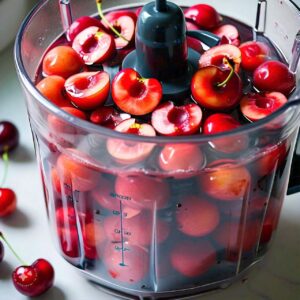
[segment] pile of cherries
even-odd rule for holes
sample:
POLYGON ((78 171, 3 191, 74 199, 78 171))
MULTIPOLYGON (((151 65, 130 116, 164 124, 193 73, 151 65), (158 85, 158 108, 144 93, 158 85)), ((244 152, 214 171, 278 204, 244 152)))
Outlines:
MULTIPOLYGON (((68 113, 84 120, 125 133, 149 136, 161 135, 169 136, 222 133, 243 125, 230 114, 234 109, 240 112, 250 122, 256 121, 269 115, 287 102, 287 97, 295 87, 295 77, 284 63, 271 59, 271 51, 268 45, 259 41, 248 41, 240 44, 239 33, 235 26, 222 23, 222 18, 214 8, 205 4, 199 4, 185 10, 187 28, 209 30, 221 38, 221 44, 204 51, 201 42, 188 37, 188 46, 200 52, 199 68, 193 76, 190 89, 191 95, 184 105, 178 105, 178 99, 165 99, 161 82, 154 78, 143 78, 132 68, 121 69, 112 79, 105 68, 120 65, 124 57, 134 49, 135 29, 140 7, 137 11, 125 10, 110 12, 104 17, 100 7, 101 20, 85 16, 74 21, 68 30, 66 44, 53 47, 44 57, 42 64, 42 73, 44 78, 35 86, 45 97, 68 113), (246 73, 253 87, 245 93, 241 73, 246 73)), ((118 160, 114 153, 108 145, 109 154, 118 160)), ((249 85, 248 81, 244 84, 249 85)))
MULTIPOLYGON (((0 234, 0 264, 4 258, 4 246, 2 242, 4 242, 21 263, 21 266, 18 267, 13 271, 12 276, 13 283, 16 289, 21 293, 27 296, 37 296, 45 292, 53 285, 54 277, 54 270, 51 264, 46 259, 37 259, 33 264, 29 265, 23 262, 10 245, 1 231, 0 234)), ((1 187, 4 185, 6 177, 8 164, 8 153, 16 148, 19 143, 19 132, 15 125, 7 121, 2 121, 0 124, 0 153, 5 164, 4 171, 4 175, 0 189, 0 218, 11 216, 16 211, 17 200, 15 192, 11 189, 1 187)))

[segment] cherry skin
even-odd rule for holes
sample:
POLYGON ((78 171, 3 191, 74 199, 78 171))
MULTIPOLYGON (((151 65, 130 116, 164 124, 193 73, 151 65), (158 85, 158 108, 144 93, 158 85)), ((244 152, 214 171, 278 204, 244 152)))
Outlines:
POLYGON ((170 255, 173 268, 183 275, 190 278, 196 277, 201 275, 208 271, 216 262, 216 251, 211 244, 211 243, 205 240, 187 240, 178 242, 173 248, 170 255))
POLYGON ((200 107, 196 104, 192 103, 181 106, 175 106, 173 102, 169 101, 160 105, 153 111, 151 121, 152 125, 157 132, 163 135, 169 136, 182 135, 189 135, 200 131, 200 125, 202 118, 202 111, 200 107))
POLYGON ((51 264, 47 260, 43 259, 38 259, 30 266, 21 266, 15 269, 12 275, 12 279, 15 287, 20 293, 29 297, 35 297, 40 295, 47 291, 47 290, 53 286, 54 278, 54 270, 51 264))
POLYGON ((212 232, 218 225, 220 220, 219 212, 217 206, 210 202, 201 199, 196 196, 189 196, 180 201, 180 205, 177 205, 176 218, 179 230, 185 234, 194 237, 202 237, 206 236, 212 232))
POLYGON ((253 71, 263 63, 268 60, 271 52, 269 46, 264 43, 257 41, 249 41, 244 43, 239 47, 241 52, 242 59, 241 64, 242 68, 247 71, 253 71))
POLYGON ((76 212, 73 206, 69 205, 66 207, 58 207, 56 210, 56 220, 57 226, 68 227, 76 226, 76 212))
POLYGON ((282 93, 288 96, 294 88, 296 83, 294 74, 290 72, 288 66, 281 62, 272 60, 262 63, 254 72, 253 75, 253 84, 259 91, 266 92, 274 92, 274 91, 282 93))
POLYGON ((4 256, 4 247, 2 242, 0 240, 0 264, 3 260, 4 256))
POLYGON ((0 155, 4 153, 4 152, 8 152, 14 149, 18 146, 19 142, 19 133, 17 127, 12 123, 8 121, 1 121, 0 124, 0 155))
POLYGON ((273 92, 267 93, 254 93, 246 95, 241 99, 240 105, 241 111, 246 118, 251 121, 256 121, 266 117, 284 105, 288 101, 285 95, 281 93, 277 92, 273 92))
POLYGON ((70 227, 58 227, 58 232, 59 242, 61 249, 62 253, 68 258, 74 258, 79 257, 80 252, 79 247, 79 240, 77 228, 74 226, 70 227))
POLYGON ((72 45, 73 49, 79 54, 86 65, 91 65, 97 63, 102 63, 109 59, 115 53, 116 47, 115 42, 112 36, 104 32, 98 27, 93 26, 85 29, 78 34, 75 38, 72 45))
POLYGON ((134 69, 128 68, 129 69, 124 69, 117 74, 114 79, 112 85, 112 96, 115 103, 121 110, 127 113, 134 115, 144 115, 153 111, 158 104, 161 100, 162 96, 162 88, 161 84, 158 80, 153 78, 147 79, 141 77, 134 69))
POLYGON ((67 93, 69 97, 76 106, 81 109, 86 110, 91 110, 96 108, 104 103, 108 97, 110 88, 110 81, 108 73, 104 71, 100 71, 98 72, 84 72, 76 74, 68 78, 65 83, 65 88, 67 93))
POLYGON ((0 188, 0 217, 5 217, 11 215, 16 209, 17 199, 15 194, 13 190, 6 188, 0 188))
MULTIPOLYGON (((227 114, 220 113, 216 113, 209 116, 205 121, 203 125, 203 134, 217 134, 229 131, 238 128, 242 125, 231 116, 227 114)), ((217 139, 209 144, 216 150, 225 153, 233 153, 245 150, 248 145, 248 137, 245 135, 236 136, 232 137, 227 137, 217 139)))
POLYGON ((192 95, 195 101, 197 101, 202 107, 216 111, 225 110, 231 109, 237 105, 240 99, 242 92, 242 81, 235 71, 232 76, 226 84, 222 86, 217 85, 222 83, 229 77, 230 71, 228 70, 223 70, 217 67, 213 66, 209 66, 199 69, 194 75, 192 79, 191 86, 192 95))
POLYGON ((238 47, 240 44, 240 39, 238 30, 235 26, 228 24, 224 24, 226 25, 222 25, 213 30, 212 32, 221 38, 221 43, 228 44, 233 45, 238 47))
POLYGON ((57 46, 49 51, 44 57, 42 66, 44 75, 47 76, 55 75, 60 76, 66 79, 70 76, 77 73, 81 70, 83 66, 83 61, 73 48, 69 46, 57 46))
POLYGON ((193 22, 201 28, 201 29, 205 29, 210 30, 218 26, 222 19, 221 17, 216 10, 212 6, 205 4, 199 4, 197 5, 191 6, 190 8, 186 9, 184 14, 186 19, 193 22))

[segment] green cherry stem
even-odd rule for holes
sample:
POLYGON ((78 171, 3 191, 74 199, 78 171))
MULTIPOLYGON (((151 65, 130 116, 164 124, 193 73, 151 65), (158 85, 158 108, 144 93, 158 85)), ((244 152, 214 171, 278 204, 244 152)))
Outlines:
POLYGON ((21 265, 25 266, 29 265, 25 263, 15 251, 13 248, 4 236, 2 232, 0 232, 0 240, 2 240, 7 246, 17 259, 21 264, 21 265))
POLYGON ((8 172, 8 168, 9 160, 8 152, 7 151, 2 154, 2 159, 4 163, 4 171, 2 179, 0 186, 1 187, 3 187, 5 183, 7 176, 8 172))
POLYGON ((229 63, 227 59, 224 59, 224 64, 230 68, 230 72, 227 78, 222 82, 217 84, 217 87, 224 87, 232 77, 234 73, 234 69, 230 63, 229 63))
POLYGON ((130 41, 128 40, 119 32, 115 29, 105 17, 102 11, 102 0, 96 0, 96 3, 99 15, 101 19, 117 36, 128 42, 130 41))

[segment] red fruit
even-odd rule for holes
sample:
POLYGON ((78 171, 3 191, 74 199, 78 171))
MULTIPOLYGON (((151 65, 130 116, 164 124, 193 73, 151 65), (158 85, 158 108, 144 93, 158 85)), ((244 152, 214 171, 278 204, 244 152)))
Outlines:
MULTIPOLYGON (((150 154, 154 147, 154 144, 148 143, 130 141, 123 139, 122 140, 116 139, 109 139, 107 142, 107 149, 109 153, 118 163, 125 164, 131 164, 136 163, 143 160, 150 154)), ((147 124, 140 124, 136 123, 135 119, 131 118, 123 121, 114 129, 120 132, 139 135, 152 137, 156 135, 155 131, 151 125, 147 124)))
POLYGON ((122 113, 118 113, 116 109, 115 110, 113 106, 102 106, 104 107, 100 107, 92 112, 90 116, 90 121, 95 124, 99 125, 113 129, 122 122, 122 121, 130 118, 129 114, 122 113))
POLYGON ((184 14, 186 19, 192 21, 202 29, 206 29, 209 30, 214 28, 218 26, 222 19, 220 15, 218 13, 212 6, 205 4, 199 4, 197 5, 191 6, 190 8, 186 9, 184 14))
POLYGON ((64 107, 71 106, 71 104, 69 100, 66 95, 65 88, 65 79, 59 76, 54 75, 45 78, 40 81, 36 86, 40 93, 51 102, 56 105, 60 107, 64 107))
POLYGON ((259 91, 266 92, 279 92, 284 94, 289 95, 294 88, 296 83, 295 80, 295 75, 289 71, 288 67, 284 63, 277 61, 267 61, 262 64, 254 71, 253 78, 253 84, 259 91))
POLYGON ((156 79, 152 78, 148 79, 142 78, 134 69, 128 68, 129 69, 124 69, 117 74, 114 79, 112 85, 112 96, 115 103, 120 109, 127 113, 135 115, 144 115, 148 113, 152 112, 159 103, 162 97, 162 86, 160 82, 156 79))
POLYGON ((12 274, 12 278, 15 288, 22 294, 31 297, 39 296, 45 292, 53 286, 54 278, 54 270, 51 264, 47 260, 43 259, 38 259, 30 266, 21 266, 14 270, 12 274))
POLYGON ((177 176, 187 177, 191 175, 190 173, 194 173, 201 169, 204 163, 205 159, 204 155, 200 149, 197 145, 187 144, 173 144, 171 145, 166 145, 162 150, 159 156, 158 161, 160 168, 165 171, 171 172, 175 172, 177 176))
POLYGON ((269 46, 264 43, 257 41, 249 41, 244 43, 239 47, 241 52, 242 59, 241 64, 242 68, 247 71, 253 71, 263 63, 267 60, 268 60, 271 53, 269 46))
MULTIPOLYGON (((216 113, 209 116, 205 121, 203 125, 203 134, 217 134, 229 131, 238 128, 242 125, 231 116, 227 114, 220 113, 216 113)), ((213 139, 215 141, 209 143, 215 150, 226 153, 232 153, 239 152, 245 150, 248 146, 249 141, 247 135, 234 135, 236 136, 213 139)))
POLYGON ((96 63, 102 63, 107 60, 115 53, 116 47, 115 42, 113 37, 103 31, 99 27, 93 26, 85 29, 78 34, 75 38, 72 45, 73 49, 80 55, 86 65, 90 65, 96 63))
POLYGON ((201 237, 206 236, 209 234, 218 226, 220 219, 218 208, 212 203, 201 199, 195 196, 188 196, 183 199, 177 207, 176 218, 179 230, 184 233, 190 236, 197 237, 201 237))
POLYGON ((138 7, 135 11, 136 16, 138 17, 140 13, 143 8, 142 6, 140 7, 138 7))
POLYGON ((190 277, 194 277, 199 276, 203 274, 209 270, 216 262, 216 252, 212 245, 207 241, 203 240, 188 240, 183 242, 181 241, 176 244, 173 248, 170 255, 173 268, 185 276, 190 277))
POLYGON ((58 226, 67 227, 65 228, 76 226, 76 213, 75 208, 69 205, 65 207, 60 207, 56 209, 56 220, 57 226, 58 226))
POLYGON ((199 176, 199 184, 203 191, 213 198, 224 201, 229 201, 242 200, 246 196, 248 189, 250 185, 251 177, 248 171, 245 167, 237 165, 233 162, 228 161, 228 162, 219 160, 221 161, 217 161, 212 165, 208 166, 207 171, 204 175, 199 176))
POLYGON ((68 95, 74 104, 80 108, 86 110, 90 110, 102 105, 106 100, 109 94, 110 86, 110 81, 108 73, 104 71, 97 72, 83 72, 72 76, 67 79, 65 83, 65 88, 68 95))
MULTIPOLYGON (((87 191, 92 189, 96 187, 98 183, 99 177, 98 173, 85 164, 84 162, 77 159, 70 155, 61 154, 58 159, 56 168, 58 173, 59 173, 59 177, 63 182, 71 187, 73 191, 77 190, 82 191, 87 191)), ((78 151, 72 148, 72 154, 77 155, 83 160, 82 154, 78 151)))
POLYGON ((70 258, 74 258, 79 257, 80 253, 79 246, 79 239, 77 229, 77 228, 73 226, 71 227, 59 227, 58 230, 58 234, 60 246, 63 253, 66 257, 70 258))
MULTIPOLYGON (((137 18, 136 14, 132 11, 118 11, 114 12, 111 12, 105 15, 105 16, 108 21, 126 40, 120 37, 116 37, 115 39, 116 49, 120 49, 124 48, 133 42, 135 37, 135 27, 137 18)), ((107 29, 109 29, 105 23, 103 22, 105 27, 106 25, 107 29)), ((113 31, 112 34, 114 35, 113 31)))
POLYGON ((211 48, 205 52, 203 54, 200 58, 199 63, 199 67, 202 68, 208 66, 214 65, 215 66, 220 67, 223 69, 228 69, 228 65, 224 63, 224 60, 229 62, 232 65, 234 65, 234 69, 237 73, 239 71, 241 60, 241 52, 239 48, 233 45, 224 44, 222 45, 216 46, 211 48))
POLYGON ((201 41, 195 38, 189 37, 188 35, 187 40, 187 44, 189 48, 191 48, 197 52, 201 54, 204 52, 204 51, 201 41))
POLYGON ((155 242, 157 244, 164 242, 167 238, 170 232, 170 228, 168 223, 166 221, 159 219, 156 220, 155 227, 150 215, 146 213, 142 213, 130 218, 123 218, 121 223, 121 217, 112 216, 105 219, 104 224, 105 231, 107 236, 111 242, 121 242, 122 240, 130 243, 131 245, 146 246, 150 245, 155 242))
POLYGON ((218 86, 218 84, 222 84, 228 77, 231 71, 227 70, 223 70, 217 67, 213 66, 209 66, 199 69, 194 75, 192 79, 191 86, 192 95, 195 100, 202 106, 208 109, 215 110, 227 110, 231 109, 237 105, 241 96, 242 92, 242 83, 240 77, 234 72, 232 76, 226 84, 222 86, 218 86))
POLYGON ((83 66, 83 62, 79 55, 69 46, 57 46, 49 51, 45 56, 43 60, 43 64, 42 66, 44 75, 47 76, 55 75, 60 76, 66 79, 72 75, 77 73, 81 70, 83 66))
POLYGON ((135 284, 139 282, 148 274, 149 270, 149 255, 148 251, 143 248, 127 243, 108 243, 104 253, 103 261, 106 267, 108 273, 111 277, 117 281, 131 284, 135 284))
POLYGON ((83 16, 75 20, 71 25, 66 34, 68 39, 68 40, 72 42, 79 33, 85 29, 92 26, 96 26, 101 29, 104 30, 105 30, 105 28, 99 20, 95 18, 87 16, 83 16))
POLYGON ((227 258, 234 261, 238 259, 238 256, 240 249, 244 252, 250 251, 252 249, 257 245, 259 237, 260 231, 260 222, 256 221, 248 221, 244 226, 238 221, 229 221, 231 222, 226 222, 220 225, 213 235, 214 238, 217 242, 227 253, 227 258))
POLYGON ((156 177, 152 177, 143 175, 135 176, 118 176, 115 183, 115 190, 117 195, 127 198, 126 204, 132 207, 142 209, 149 209, 149 210, 165 208, 168 202, 170 194, 169 184, 165 181, 156 177))
POLYGON ((240 45, 240 41, 238 29, 234 26, 230 24, 224 24, 226 25, 222 25, 212 31, 215 34, 221 38, 221 41, 225 38, 227 42, 227 44, 230 44, 238 47, 240 45))
POLYGON ((258 94, 259 93, 254 94, 254 93, 246 95, 243 97, 240 103, 240 107, 241 111, 246 118, 251 121, 256 121, 266 117, 284 105, 288 101, 285 95, 281 93, 277 92, 272 92, 268 93, 264 93, 258 94))
MULTIPOLYGON (((201 29, 199 27, 199 26, 192 22, 186 21, 186 26, 188 31, 192 31, 201 29)), ((187 38, 188 40, 188 37, 187 38)))
POLYGON ((193 103, 182 106, 175 106, 173 102, 169 101, 160 105, 156 108, 152 114, 151 123, 155 130, 159 133, 163 135, 171 136, 176 135, 189 135, 200 131, 200 125, 202 118, 202 112, 201 108, 197 105, 193 103))
POLYGON ((52 185, 56 193, 61 194, 61 184, 60 179, 57 172, 56 168, 52 168, 51 173, 51 177, 52 185))
POLYGON ((17 202, 16 196, 13 190, 6 188, 0 188, 0 217, 5 217, 10 215, 16 210, 16 206, 17 202))
POLYGON ((17 127, 12 123, 8 121, 1 121, 0 124, 0 154, 3 154, 4 152, 8 152, 14 149, 18 146, 19 142, 19 133, 17 127))

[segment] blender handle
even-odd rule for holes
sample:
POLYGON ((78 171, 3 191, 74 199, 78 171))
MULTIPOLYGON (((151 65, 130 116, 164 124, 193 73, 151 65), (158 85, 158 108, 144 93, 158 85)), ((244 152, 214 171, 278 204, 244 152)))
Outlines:
POLYGON ((299 131, 295 150, 292 162, 291 170, 288 188, 287 195, 289 195, 300 192, 300 133, 299 131))
POLYGON ((187 31, 186 34, 188 36, 199 40, 205 44, 210 48, 216 46, 220 43, 220 38, 216 35, 208 31, 202 30, 193 30, 191 31, 187 31))

